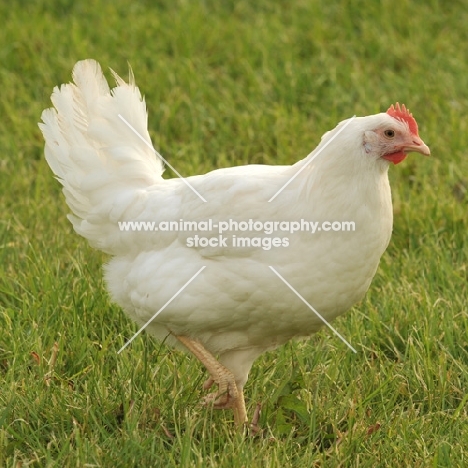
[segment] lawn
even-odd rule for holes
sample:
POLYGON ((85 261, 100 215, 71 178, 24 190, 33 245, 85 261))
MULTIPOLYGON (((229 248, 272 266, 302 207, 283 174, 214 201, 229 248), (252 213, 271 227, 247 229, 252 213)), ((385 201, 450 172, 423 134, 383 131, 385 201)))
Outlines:
POLYGON ((0 116, 0 261, 0 467, 19 467, 463 467, 468 465, 468 31, 466 2, 363 0, 154 1, 32 1, 0 4, 0 116), (397 101, 407 104, 419 122, 421 136, 433 151, 430 159, 414 154, 390 170, 395 216, 393 237, 365 300, 332 324, 358 349, 355 355, 328 329, 301 343, 292 343, 262 356, 254 366, 245 390, 249 414, 262 401, 261 433, 254 438, 234 432, 230 412, 213 412, 198 405, 205 373, 192 357, 172 350, 143 333, 119 356, 116 352, 138 328, 111 302, 101 280, 104 255, 91 249, 71 228, 64 199, 43 156, 43 140, 37 124, 54 86, 68 81, 75 61, 90 57, 126 76, 129 63, 148 104, 150 132, 155 146, 183 176, 205 173, 215 168, 251 163, 290 164, 306 156, 317 145, 322 134, 347 117, 381 112, 397 101))

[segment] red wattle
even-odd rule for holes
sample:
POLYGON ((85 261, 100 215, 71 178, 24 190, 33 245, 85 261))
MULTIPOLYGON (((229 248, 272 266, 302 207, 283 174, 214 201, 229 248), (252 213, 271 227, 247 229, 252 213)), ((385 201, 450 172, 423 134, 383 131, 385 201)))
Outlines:
POLYGON ((392 162, 396 165, 397 164, 401 162, 406 158, 407 154, 403 152, 396 152, 398 153, 394 153, 382 156, 383 158, 392 162))

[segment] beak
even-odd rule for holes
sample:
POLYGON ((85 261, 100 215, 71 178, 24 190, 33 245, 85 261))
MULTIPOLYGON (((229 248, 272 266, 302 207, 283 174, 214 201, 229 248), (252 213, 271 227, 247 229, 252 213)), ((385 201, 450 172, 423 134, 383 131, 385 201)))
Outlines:
POLYGON ((413 141, 411 145, 408 145, 403 148, 404 153, 413 152, 417 152, 422 154, 426 156, 430 156, 430 150, 428 146, 423 142, 421 138, 417 137, 413 137, 413 141))

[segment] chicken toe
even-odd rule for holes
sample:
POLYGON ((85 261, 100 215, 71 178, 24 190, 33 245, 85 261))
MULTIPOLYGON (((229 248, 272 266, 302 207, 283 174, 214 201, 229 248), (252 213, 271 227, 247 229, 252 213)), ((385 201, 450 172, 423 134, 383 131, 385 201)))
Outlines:
POLYGON ((248 421, 247 417, 243 389, 238 386, 232 372, 221 364, 218 361, 212 354, 205 349, 201 343, 185 336, 179 336, 175 335, 178 340, 202 363, 210 374, 210 378, 204 383, 203 388, 208 389, 216 383, 218 387, 218 391, 210 394, 203 399, 204 404, 212 404, 215 409, 233 409, 234 413, 234 421, 237 426, 243 425, 248 421))

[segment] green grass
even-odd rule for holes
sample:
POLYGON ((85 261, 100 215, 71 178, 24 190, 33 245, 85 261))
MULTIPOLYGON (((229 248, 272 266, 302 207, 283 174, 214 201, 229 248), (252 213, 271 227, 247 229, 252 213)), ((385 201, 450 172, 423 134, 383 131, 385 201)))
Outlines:
POLYGON ((464 467, 468 458, 468 65, 468 13, 464 1, 268 1, 98 1, 34 1, 0 5, 0 115, 0 210, 0 430, 0 467, 168 467, 464 467), (358 350, 356 356, 332 334, 323 332, 302 343, 293 343, 261 357, 255 364, 245 391, 250 414, 259 400, 265 404, 260 421, 265 433, 254 439, 233 432, 229 413, 210 411, 197 406, 204 374, 194 359, 171 350, 143 334, 121 356, 115 353, 136 328, 117 307, 110 303, 102 282, 101 264, 105 258, 74 233, 65 217, 67 210, 59 188, 43 158, 43 141, 36 124, 54 86, 68 81, 75 61, 91 56, 125 76, 129 61, 148 103, 151 135, 156 146, 183 175, 204 173, 212 169, 246 163, 289 164, 305 156, 318 142, 321 135, 345 117, 377 113, 397 101, 407 103, 420 124, 420 133, 433 152, 431 159, 413 155, 390 172, 394 200, 395 222, 393 238, 365 300, 334 324, 358 350), (54 342, 59 347, 53 366, 54 342))

